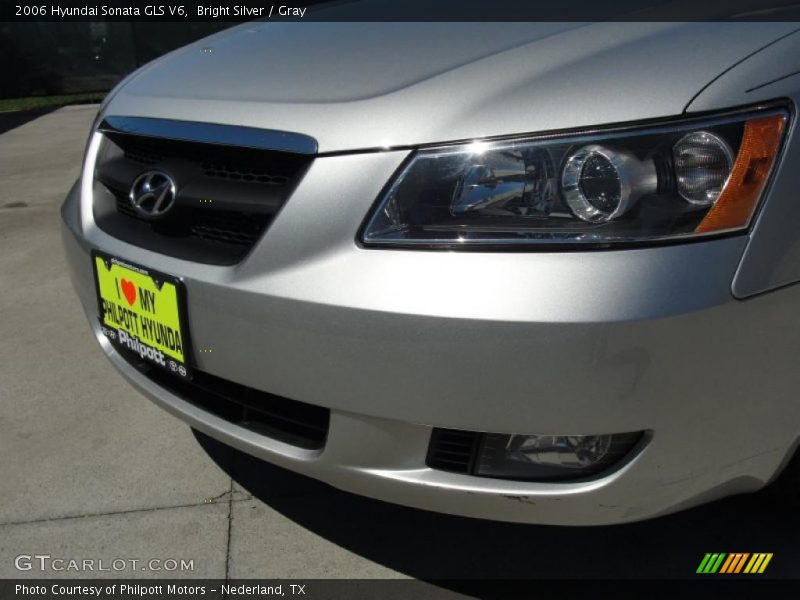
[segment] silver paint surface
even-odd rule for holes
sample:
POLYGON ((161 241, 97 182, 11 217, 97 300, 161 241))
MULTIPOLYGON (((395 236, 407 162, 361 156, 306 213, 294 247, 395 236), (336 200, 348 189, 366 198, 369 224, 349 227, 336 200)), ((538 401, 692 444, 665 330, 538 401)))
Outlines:
POLYGON ((240 26, 213 40, 214 53, 201 53, 204 40, 176 52, 154 68, 131 80, 114 98, 109 115, 167 118, 267 128, 308 134, 318 140, 320 152, 378 148, 590 126, 680 114, 694 95, 719 73, 776 38, 795 29, 796 25, 780 23, 599 23, 595 24, 511 23, 421 23, 293 24, 260 23, 240 26))
POLYGON ((800 146, 793 137, 751 234, 682 245, 595 252, 445 252, 363 249, 356 244, 356 233, 379 193, 411 151, 393 147, 664 118, 798 96, 797 76, 762 86, 766 79, 799 68, 792 23, 525 24, 323 24, 303 25, 247 24, 166 56, 127 81, 103 108, 107 115, 178 119, 306 133, 318 140, 321 152, 344 151, 348 154, 318 157, 266 234, 242 263, 233 267, 209 266, 160 255, 118 240, 98 229, 92 218, 91 177, 98 136, 91 139, 82 182, 71 191, 63 207, 65 250, 73 281, 96 336, 112 363, 146 396, 200 430, 259 457, 362 494, 432 510, 511 521, 569 524, 619 523, 655 516, 730 494, 756 489, 775 477, 797 444, 800 407, 795 398, 800 330, 793 326, 800 292, 796 286, 744 300, 736 299, 799 279, 797 168, 800 146), (98 332, 90 250, 94 248, 185 279, 190 330, 196 345, 215 349, 193 357, 199 369, 240 383, 331 409, 331 431, 324 451, 306 452, 224 422, 158 387, 125 364, 98 332), (515 433, 586 434, 648 429, 653 435, 645 450, 622 469, 596 481, 570 484, 542 484, 492 480, 431 470, 424 465, 430 428, 436 426, 515 433))

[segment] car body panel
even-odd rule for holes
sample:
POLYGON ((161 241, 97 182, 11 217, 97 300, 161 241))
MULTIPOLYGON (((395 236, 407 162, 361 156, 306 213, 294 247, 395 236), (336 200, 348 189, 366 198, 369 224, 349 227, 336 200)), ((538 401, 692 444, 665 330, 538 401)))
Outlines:
MULTIPOLYGON (((187 291, 189 327, 194 346, 213 350, 193 356, 196 368, 255 388, 346 411, 463 429, 482 429, 490 412, 497 431, 530 430, 555 433, 567 415, 540 410, 526 415, 532 397, 554 404, 559 397, 571 397, 570 431, 604 431, 611 423, 621 431, 649 428, 646 416, 629 410, 626 397, 643 395, 658 407, 674 394, 658 376, 650 381, 648 372, 662 360, 686 360, 689 369, 703 339, 681 351, 681 340, 668 335, 680 321, 715 328, 706 341, 718 344, 728 321, 710 322, 702 311, 723 306, 736 310, 729 287, 745 242, 740 238, 662 248, 593 253, 459 253, 367 250, 354 246, 354 217, 364 214, 380 180, 394 170, 390 154, 318 158, 261 244, 237 268, 199 266, 120 242, 99 230, 83 233, 86 240, 106 253, 182 277, 187 291), (350 191, 363 202, 329 199, 329 186, 350 191), (636 338, 652 327, 650 343, 637 350, 636 338), (583 377, 564 377, 572 362, 581 366, 583 377), (344 180, 365 170, 377 174, 375 179, 344 180), (487 399, 502 393, 503 411, 487 399), (599 402, 606 407, 601 416, 591 409, 599 402), (307 218, 312 205, 317 208, 313 223, 307 218), (531 379, 531 362, 537 363, 537 376, 531 379), (663 336, 662 349, 649 348, 663 336)), ((91 279, 91 261, 85 262, 83 289, 91 279)), ((743 390, 744 381, 736 381, 734 389, 743 390)), ((91 293, 84 304, 92 306, 91 293)))
MULTIPOLYGON (((191 322, 207 324, 212 319, 236 328, 215 340, 242 338, 242 346, 253 351, 202 363, 204 370, 226 369, 226 377, 254 380, 254 371, 264 372, 258 383, 286 396, 332 407, 329 438, 323 451, 303 450, 238 427, 200 409, 157 386, 123 360, 100 332, 91 294, 82 297, 95 337, 116 368, 141 392, 190 425, 245 452, 344 489, 388 501, 454 514, 510 521, 576 525, 591 525, 637 521, 730 494, 755 490, 772 480, 796 445, 799 407, 792 401, 797 382, 788 352, 798 344, 797 336, 784 336, 782 344, 775 344, 800 293, 770 295, 745 303, 732 301, 724 307, 654 321, 584 324, 530 328, 511 323, 444 322, 413 315, 400 316, 394 328, 362 311, 331 306, 319 316, 304 303, 286 300, 283 307, 268 300, 265 308, 275 311, 255 333, 247 330, 256 322, 237 318, 222 307, 206 312, 205 286, 187 280, 191 322), (428 468, 424 463, 432 425, 443 425, 558 433, 584 433, 653 426, 645 448, 620 469, 593 481, 562 484, 506 481, 455 474, 428 468), (229 369, 232 359, 244 359, 236 373, 229 369), (470 345, 470 341, 495 339, 497 344, 470 345), (723 353, 728 357, 722 369, 716 360, 723 353), (770 315, 768 327, 756 316, 770 315), (764 375, 757 380, 749 375, 755 370, 764 375)), ((65 248, 76 289, 92 286, 88 250, 65 225, 65 248)))
MULTIPOLYGON (((734 281, 733 288, 735 295, 742 298, 800 281, 800 238, 797 234, 797 225, 800 221, 800 205, 796 193, 800 186, 800 170, 793 168, 783 168, 781 177, 775 182, 752 232, 751 238, 734 281)), ((800 53, 800 33, 794 33, 777 41, 714 80, 687 107, 688 112, 699 112, 779 98, 785 98, 796 106, 800 96, 800 72, 796 60, 800 53)), ((800 163, 800 141, 797 134, 797 124, 795 119, 784 150, 783 165, 794 165, 800 163)))
MULTIPOLYGON (((582 525, 627 522, 660 515, 729 494, 755 490, 775 478, 797 445, 800 407, 793 399, 800 380, 794 360, 800 341, 795 315, 800 286, 739 301, 732 293, 764 226, 791 212, 797 174, 782 168, 750 235, 621 250, 538 252, 372 250, 357 244, 359 228, 388 183, 419 144, 666 118, 742 105, 747 93, 727 81, 761 54, 786 49, 792 24, 604 23, 514 27, 514 40, 484 40, 464 62, 457 61, 460 46, 417 68, 431 50, 435 32, 457 36, 503 32, 501 24, 424 28, 429 38, 417 48, 407 42, 413 26, 375 27, 387 40, 375 63, 386 65, 405 47, 396 86, 384 73, 373 81, 341 80, 347 89, 330 89, 337 76, 299 82, 303 63, 322 52, 311 35, 292 60, 259 69, 256 37, 274 31, 263 24, 247 24, 215 37, 207 66, 203 42, 172 54, 128 81, 103 108, 104 114, 213 122, 304 133, 318 140, 320 151, 270 227, 241 263, 216 267, 171 257, 117 239, 99 229, 93 218, 93 173, 101 133, 92 134, 82 176, 63 205, 63 239, 70 275, 98 342, 116 368, 141 392, 194 427, 241 450, 348 490, 389 501, 455 514, 512 521, 582 525), (323 450, 304 450, 229 423, 160 387, 126 362, 100 332, 90 253, 94 249, 183 279, 195 368, 255 389, 331 409, 330 431, 323 450), (426 454, 433 427, 495 432, 581 435, 644 431, 644 440, 627 462, 596 479, 567 483, 507 481, 446 472, 426 467, 426 454), (248 54, 225 74, 219 66, 248 49, 248 54)), ((346 48, 331 58, 357 69, 359 27, 347 26, 346 48)), ((770 286, 790 274, 762 265, 770 286)), ((796 100, 791 76, 774 85, 796 100)), ((793 136, 783 155, 784 166, 798 153, 793 136)), ((333 29, 318 29, 329 44, 333 29)), ((755 277, 742 290, 760 289, 755 277)), ((742 83, 759 78, 756 68, 742 83)), ((791 258, 791 244, 778 256, 791 258)))
POLYGON ((322 153, 434 143, 462 139, 593 126, 680 114, 696 93, 725 69, 797 27, 781 23, 597 23, 582 26, 533 23, 512 25, 495 23, 439 24, 279 24, 259 23, 240 27, 209 42, 199 42, 163 60, 159 67, 134 78, 115 95, 110 115, 170 118, 291 131, 314 136, 322 153), (483 39, 469 61, 459 64, 452 53, 435 46, 462 48, 464 36, 483 39), (278 56, 279 42, 291 43, 293 57, 278 56), (424 34, 421 45, 408 43, 421 27, 424 34), (382 76, 365 76, 365 63, 369 65, 382 76), (365 43, 378 37, 383 41, 378 45, 365 43), (389 85, 392 77, 403 85, 389 85))

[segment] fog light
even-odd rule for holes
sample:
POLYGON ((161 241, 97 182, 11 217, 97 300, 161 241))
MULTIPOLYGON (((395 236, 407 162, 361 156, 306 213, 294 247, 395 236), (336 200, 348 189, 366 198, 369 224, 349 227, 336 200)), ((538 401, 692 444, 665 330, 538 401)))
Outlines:
POLYGON ((562 481, 572 479, 582 479, 609 469, 627 455, 642 437, 642 432, 601 435, 567 435, 563 436, 541 435, 484 434, 475 469, 477 475, 507 479, 537 481, 562 481))

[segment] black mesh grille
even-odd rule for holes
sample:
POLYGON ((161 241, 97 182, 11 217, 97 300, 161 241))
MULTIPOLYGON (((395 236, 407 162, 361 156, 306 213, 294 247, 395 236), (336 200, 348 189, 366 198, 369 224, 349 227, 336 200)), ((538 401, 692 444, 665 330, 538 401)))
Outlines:
POLYGON ((164 155, 153 152, 143 147, 138 147, 133 146, 128 148, 124 151, 124 155, 128 160, 145 165, 153 165, 165 159, 164 155))
POLYGON ((328 434, 330 414, 328 409, 274 395, 238 384, 201 371, 193 370, 193 380, 185 380, 141 361, 137 355, 121 350, 122 355, 129 363, 155 383, 183 399, 229 422, 274 439, 305 449, 320 449, 324 447, 328 434))
POLYGON ((192 235, 208 240, 249 247, 255 243, 265 228, 263 223, 249 219, 243 214, 230 211, 218 211, 213 214, 196 211, 192 216, 189 226, 190 231, 192 235))
POLYGON ((481 434, 476 432, 435 428, 432 433, 426 464, 430 467, 441 470, 460 473, 470 473, 477 456, 480 442, 481 434))
POLYGON ((264 233, 310 164, 311 156, 205 143, 188 142, 117 133, 105 133, 104 144, 98 156, 95 178, 95 220, 101 229, 124 241, 168 255, 211 264, 234 264, 242 259, 264 233), (150 220, 139 215, 130 204, 129 193, 135 178, 149 170, 158 170, 168 174, 176 182, 177 192, 174 208, 162 218, 150 220))
POLYGON ((216 163, 204 163, 202 167, 205 174, 210 177, 268 185, 282 186, 287 184, 289 180, 286 176, 267 173, 253 169, 240 169, 235 165, 216 163))
MULTIPOLYGON (((186 227, 184 234, 211 241, 217 241, 232 245, 240 245, 249 248, 258 240, 265 228, 265 224, 260 220, 248 218, 246 214, 234 211, 211 211, 184 207, 180 209, 182 213, 181 223, 186 227)), ((118 213, 147 224, 146 220, 139 216, 127 200, 117 197, 116 201, 118 213)), ((157 224, 153 227, 164 227, 164 224, 157 224)), ((173 225, 174 229, 178 227, 177 223, 173 225)))

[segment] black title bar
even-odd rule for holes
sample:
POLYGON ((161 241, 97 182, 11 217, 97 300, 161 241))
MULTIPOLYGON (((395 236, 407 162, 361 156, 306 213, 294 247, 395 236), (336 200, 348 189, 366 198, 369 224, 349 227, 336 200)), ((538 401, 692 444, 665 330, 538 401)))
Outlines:
POLYGON ((691 579, 675 580, 630 579, 626 580, 597 579, 573 580, 550 579, 532 580, 519 579, 511 580, 340 580, 297 579, 249 580, 173 579, 169 580, 123 579, 34 579, 0 580, 0 597, 4 600, 34 598, 38 600, 56 599, 99 598, 106 600, 186 600, 201 598, 208 600, 240 599, 245 600, 270 600, 275 597, 284 600, 409 600, 447 600, 459 598, 477 598, 511 600, 550 596, 562 600, 591 597, 622 597, 673 598, 679 595, 691 595, 710 598, 745 598, 796 597, 800 583, 796 580, 755 579, 746 576, 738 577, 697 576, 691 579))
POLYGON ((238 22, 256 19, 277 21, 434 22, 455 21, 466 22, 545 21, 800 21, 800 4, 795 0, 657 0, 573 0, 569 2, 522 0, 403 0, 311 0, 274 3, 263 0, 236 0, 232 3, 208 1, 204 2, 176 0, 166 2, 139 0, 0 0, 0 21, 11 22, 141 21, 162 22, 238 22))

